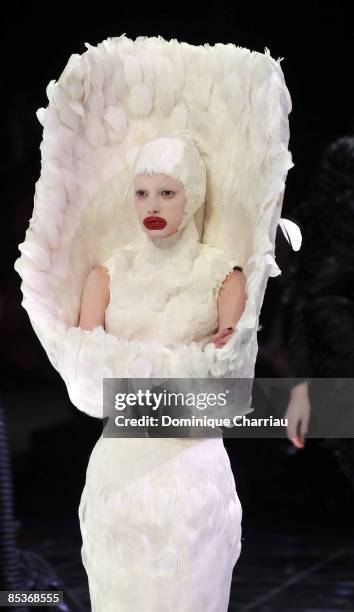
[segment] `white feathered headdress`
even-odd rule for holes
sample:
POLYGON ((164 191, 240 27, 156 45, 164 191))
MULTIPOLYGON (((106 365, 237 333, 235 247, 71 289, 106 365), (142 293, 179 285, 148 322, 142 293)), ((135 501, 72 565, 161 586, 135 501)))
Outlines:
MULTIPOLYGON (((23 305, 51 362, 65 380, 71 400, 81 411, 102 418, 102 377, 141 377, 142 367, 147 377, 201 377, 224 376, 253 378, 257 349, 258 322, 268 277, 280 274, 274 255, 275 233, 279 222, 287 173, 293 165, 288 147, 288 118, 291 102, 279 62, 272 59, 268 50, 263 54, 229 44, 196 46, 160 37, 130 39, 124 36, 109 38, 95 47, 88 44, 86 53, 72 55, 58 81, 51 81, 47 88, 49 105, 36 111, 43 128, 41 175, 36 184, 33 215, 14 267, 22 277, 23 305), (195 342, 172 349, 155 342, 138 342, 116 337, 97 326, 93 331, 84 331, 77 327, 84 281, 91 267, 104 261, 117 246, 133 239, 139 227, 132 206, 128 206, 130 167, 141 145, 154 138, 185 130, 197 140, 207 171, 206 210, 203 242, 216 246, 242 265, 247 279, 247 303, 234 335, 221 350, 208 343, 204 350, 195 342), (127 371, 120 357, 129 351, 129 363, 137 363, 127 371)), ((294 235, 291 224, 281 227, 294 235)))

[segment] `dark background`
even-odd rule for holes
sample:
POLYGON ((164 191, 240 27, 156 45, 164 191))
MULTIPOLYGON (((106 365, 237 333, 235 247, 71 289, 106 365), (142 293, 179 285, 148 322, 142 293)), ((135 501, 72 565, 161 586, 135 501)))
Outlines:
MULTIPOLYGON (((105 3, 72 5, 53 4, 25 10, 17 3, 9 7, 10 13, 3 19, 1 41, 1 66, 2 144, 0 152, 2 234, 0 243, 2 264, 0 295, 1 350, 2 357, 0 397, 5 408, 15 486, 16 514, 25 529, 44 520, 53 534, 58 521, 72 521, 78 529, 77 511, 91 449, 101 432, 101 422, 78 412, 69 401, 64 383, 53 368, 32 329, 27 314, 21 307, 20 279, 13 269, 14 260, 20 255, 16 245, 22 242, 32 213, 34 189, 40 173, 40 145, 42 128, 35 115, 37 108, 47 105, 46 88, 50 80, 59 78, 71 54, 85 52, 84 42, 95 45, 110 36, 162 35, 165 39, 176 38, 192 44, 231 43, 261 52, 268 46, 273 58, 284 57, 281 65, 292 100, 293 110, 290 116, 290 148, 295 166, 289 171, 282 216, 290 219, 298 203, 304 198, 324 147, 341 136, 353 133, 353 55, 354 31, 349 2, 268 3, 268 6, 242 2, 227 6, 220 3, 191 9, 175 3, 141 8, 118 5, 109 9, 105 3)), ((287 521, 291 524, 322 522, 330 525, 350 523, 354 508, 354 497, 349 481, 339 469, 334 455, 319 446, 316 440, 307 440, 304 450, 296 450, 288 440, 224 440, 231 459, 246 522, 287 521)), ((260 347, 256 370, 258 376, 291 376, 287 351, 288 320, 280 299, 287 282, 287 270, 295 254, 278 230, 276 256, 283 275, 269 280, 260 321, 264 328, 258 335, 260 347)))

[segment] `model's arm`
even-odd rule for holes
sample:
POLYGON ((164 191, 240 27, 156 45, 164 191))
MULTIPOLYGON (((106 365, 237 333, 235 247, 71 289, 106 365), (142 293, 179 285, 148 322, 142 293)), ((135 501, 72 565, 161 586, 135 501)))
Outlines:
POLYGON ((219 324, 218 333, 213 336, 212 340, 217 348, 223 346, 230 338, 235 333, 234 328, 241 316, 244 310, 247 298, 246 287, 246 278, 242 271, 235 270, 227 276, 219 291, 217 302, 218 306, 219 324))
POLYGON ((95 266, 90 272, 87 277, 84 286, 81 303, 81 308, 78 326, 85 330, 92 330, 94 327, 102 325, 104 328, 105 320, 105 310, 109 302, 110 297, 109 290, 109 275, 107 269, 101 266, 95 266))

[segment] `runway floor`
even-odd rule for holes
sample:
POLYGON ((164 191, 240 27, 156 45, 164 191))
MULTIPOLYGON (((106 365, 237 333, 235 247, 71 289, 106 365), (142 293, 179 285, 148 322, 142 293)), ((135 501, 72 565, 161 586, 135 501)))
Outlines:
MULTIPOLYGON (((243 550, 234 571, 230 601, 229 612, 332 612, 344 610, 354 610, 354 531, 348 534, 348 527, 343 528, 339 525, 271 525, 260 525, 243 523, 243 550)), ((81 541, 77 524, 68 522, 57 526, 59 537, 53 537, 45 523, 39 521, 22 529, 22 540, 19 544, 41 556, 53 567, 64 585, 64 598, 71 612, 91 612, 86 574, 82 565, 80 553, 81 541)))

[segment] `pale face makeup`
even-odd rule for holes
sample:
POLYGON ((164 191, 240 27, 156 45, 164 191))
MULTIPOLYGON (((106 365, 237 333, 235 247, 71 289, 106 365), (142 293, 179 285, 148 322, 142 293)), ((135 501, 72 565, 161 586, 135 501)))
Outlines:
POLYGON ((175 234, 178 230, 185 209, 186 201, 186 196, 182 183, 165 174, 153 174, 151 175, 139 174, 134 177, 133 183, 134 187, 134 202, 138 218, 144 231, 151 237, 166 237, 175 234))

